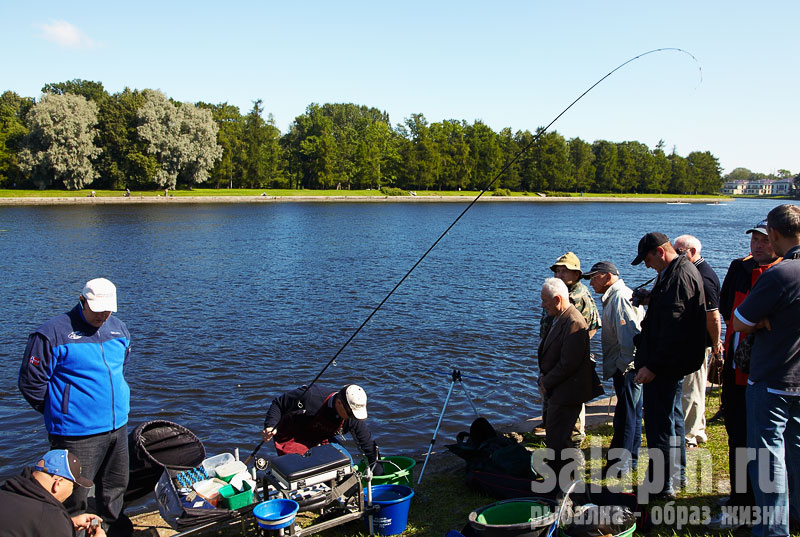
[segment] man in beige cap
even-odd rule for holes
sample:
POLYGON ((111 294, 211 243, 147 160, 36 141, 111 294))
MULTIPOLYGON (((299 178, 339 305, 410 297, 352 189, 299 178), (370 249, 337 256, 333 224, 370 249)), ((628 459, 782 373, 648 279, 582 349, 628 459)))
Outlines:
MULTIPOLYGON (((124 492, 127 488, 129 467, 127 424, 130 405, 130 389, 124 377, 124 369, 128 362, 130 347, 130 335, 124 323, 111 313, 117 310, 116 286, 106 278, 95 278, 86 283, 79 297, 79 302, 73 309, 42 324, 29 337, 19 374, 18 387, 30 405, 43 415, 51 449, 67 449, 83 463, 83 474, 94 482, 97 514, 101 516, 111 535, 128 535, 133 531, 130 521, 122 512, 124 492)), ((87 511, 88 489, 79 488, 63 503, 72 516, 87 511)))
MULTIPOLYGON (((574 253, 570 251, 560 256, 550 268, 553 272, 555 277, 563 281, 567 286, 569 293, 569 300, 582 315, 586 321, 589 336, 590 340, 601 325, 600 316, 594 300, 588 288, 580 281, 582 274, 579 257, 574 253)), ((585 437, 585 409, 582 408, 573 435, 573 440, 578 447, 585 437)), ((540 342, 545 340, 552 326, 554 318, 545 311, 541 317, 540 328, 540 342)), ((547 401, 543 398, 542 405, 542 423, 535 428, 535 432, 542 432, 546 427, 547 401)))

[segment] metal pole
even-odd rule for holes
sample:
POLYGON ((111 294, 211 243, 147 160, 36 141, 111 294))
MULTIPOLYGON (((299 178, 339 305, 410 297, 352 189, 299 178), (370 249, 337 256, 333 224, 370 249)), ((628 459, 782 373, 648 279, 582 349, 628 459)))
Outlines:
POLYGON ((418 479, 418 484, 420 483, 425 470, 426 466, 437 436, 444 414, 456 381, 455 377, 451 382, 445 401, 434 432, 428 450, 425 460, 418 479))
POLYGON ((463 380, 459 379, 462 388, 471 406, 476 417, 480 417, 480 415, 470 396, 469 392, 468 392, 463 380))

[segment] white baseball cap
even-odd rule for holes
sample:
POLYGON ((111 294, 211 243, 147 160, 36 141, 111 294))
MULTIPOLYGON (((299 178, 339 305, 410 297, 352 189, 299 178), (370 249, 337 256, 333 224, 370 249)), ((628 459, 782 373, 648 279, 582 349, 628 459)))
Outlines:
POLYGON ((364 390, 360 386, 353 384, 344 387, 340 392, 341 399, 347 409, 349 414, 355 419, 362 420, 367 418, 367 411, 366 407, 367 401, 367 396, 364 390))
POLYGON ((95 312, 104 312, 108 311, 113 312, 117 312, 117 307, 116 288, 113 283, 104 278, 96 278, 87 282, 81 294, 85 299, 90 309, 95 312))

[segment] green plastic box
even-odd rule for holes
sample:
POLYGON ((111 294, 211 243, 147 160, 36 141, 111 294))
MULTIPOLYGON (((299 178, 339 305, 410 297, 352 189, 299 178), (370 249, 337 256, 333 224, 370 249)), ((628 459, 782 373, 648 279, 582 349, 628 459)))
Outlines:
POLYGON ((253 503, 253 491, 248 481, 243 481, 243 491, 237 492, 233 486, 229 484, 221 488, 219 492, 222 504, 223 507, 232 510, 238 509, 244 507, 253 503))

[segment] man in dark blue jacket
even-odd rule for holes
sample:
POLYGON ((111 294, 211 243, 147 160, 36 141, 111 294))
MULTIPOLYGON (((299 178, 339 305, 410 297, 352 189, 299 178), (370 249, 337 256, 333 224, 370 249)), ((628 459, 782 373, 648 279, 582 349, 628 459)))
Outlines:
MULTIPOLYGON (((272 402, 265 419, 262 439, 268 441, 274 438, 276 450, 279 455, 290 453, 304 454, 309 449, 317 445, 334 442, 337 435, 352 432, 357 443, 371 465, 378 458, 377 447, 366 423, 367 413, 366 407, 367 395, 360 386, 353 384, 345 386, 338 391, 329 391, 315 384, 308 388, 304 386, 276 397, 272 402)), ((382 469, 378 465, 376 474, 380 474, 382 469)))
MULTIPOLYGON (((19 376, 19 389, 30 405, 43 414, 52 449, 67 449, 83 462, 83 473, 94 482, 97 511, 105 523, 125 527, 129 523, 122 513, 123 496, 128 484, 128 468, 127 424, 131 393, 123 374, 129 358, 130 336, 126 325, 110 313, 117 311, 116 288, 109 280, 99 277, 86 283, 75 308, 44 323, 29 337, 19 376)), ((76 489, 63 505, 74 515, 86 512, 88 489, 76 489)))

